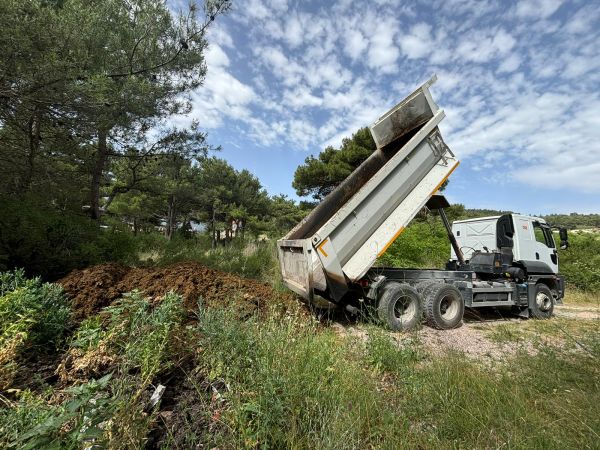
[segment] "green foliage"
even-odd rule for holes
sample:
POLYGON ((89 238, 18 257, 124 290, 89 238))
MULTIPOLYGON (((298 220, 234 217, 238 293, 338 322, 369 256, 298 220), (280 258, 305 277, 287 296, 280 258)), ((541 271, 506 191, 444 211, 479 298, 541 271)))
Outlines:
POLYGON ((124 222, 157 221, 157 214, 170 217, 173 207, 186 215, 186 197, 190 184, 177 168, 178 161, 185 160, 188 167, 196 159, 205 157, 210 147, 196 123, 182 131, 165 126, 171 115, 187 112, 189 106, 184 94, 200 86, 206 73, 204 54, 207 45, 206 32, 212 22, 231 6, 228 0, 204 1, 202 9, 194 2, 175 13, 166 2, 150 0, 62 1, 30 0, 5 0, 0 3, 0 41, 5 57, 0 69, 0 171, 5 175, 0 186, 0 209, 10 211, 10 217, 0 219, 0 267, 24 266, 28 272, 56 278, 72 268, 108 259, 119 260, 128 252, 127 243, 119 235, 107 236, 84 221, 83 214, 98 220, 115 203, 114 210, 124 222), (163 175, 163 183, 156 183, 157 175, 163 175), (155 200, 163 194, 160 209, 155 200), (117 201, 119 195, 128 195, 122 202, 117 201), (25 203, 22 213, 18 207, 23 199, 25 203), (29 228, 33 233, 25 233, 19 228, 29 228), (168 196, 170 212, 164 207, 168 196), (59 251, 52 255, 53 245, 59 251))
POLYGON ((0 297, 21 287, 25 285, 27 281, 24 270, 22 269, 16 269, 12 271, 0 272, 0 297))
POLYGON ((182 301, 181 296, 173 293, 168 293, 157 306, 152 307, 149 301, 138 292, 123 295, 122 299, 116 304, 106 308, 106 312, 110 314, 109 325, 105 337, 108 341, 109 346, 114 346, 115 350, 123 356, 125 369, 135 368, 140 370, 141 378, 144 384, 149 383, 157 372, 168 368, 168 346, 173 336, 173 332, 183 316, 182 301))
POLYGON ((284 195, 280 195, 271 197, 269 214, 271 225, 269 232, 270 231, 278 236, 284 235, 303 219, 308 214, 312 208, 305 204, 298 204, 284 195))
POLYGON ((141 255, 148 258, 144 262, 160 265, 167 265, 179 262, 194 261, 209 267, 240 275, 244 277, 260 279, 269 282, 278 276, 278 269, 275 246, 273 241, 234 240, 224 245, 218 245, 214 250, 209 236, 202 234, 189 238, 178 236, 169 241, 158 235, 148 234, 139 237, 138 246, 141 255))
POLYGON ((406 375, 406 369, 411 365, 423 359, 419 341, 416 336, 400 347, 397 341, 387 332, 380 327, 376 326, 369 329, 368 338, 366 342, 365 355, 366 360, 378 371, 406 375))
POLYGON ((70 347, 80 349, 85 352, 98 347, 104 334, 102 326, 103 321, 101 316, 95 315, 88 318, 82 321, 71 339, 70 347))
MULTIPOLYGON (((565 250, 559 250, 559 271, 564 274, 569 285, 585 290, 597 292, 600 288, 600 233, 569 233, 569 239, 570 247, 565 250)), ((557 235, 554 240, 558 242, 557 235)))
POLYGON ((432 217, 425 221, 415 221, 404 230, 393 244, 388 249, 384 255, 378 260, 378 264, 384 266, 414 268, 443 268, 450 255, 450 246, 446 232, 439 218, 432 217))
POLYGON ((0 262, 0 268, 25 267, 30 274, 41 275, 45 278, 56 279, 74 269, 106 261, 129 262, 134 254, 134 243, 129 233, 116 229, 103 229, 95 222, 83 215, 67 210, 62 211, 48 207, 29 197, 16 198, 0 196, 0 208, 3 213, 0 219, 0 254, 6 258, 0 262))
POLYGON ((37 412, 29 421, 30 428, 21 430, 14 440, 8 442, 8 448, 18 448, 29 450, 41 448, 58 448, 77 449, 84 445, 94 443, 104 432, 102 426, 105 421, 111 418, 113 410, 113 404, 105 391, 111 377, 110 373, 98 380, 92 380, 82 385, 69 388, 65 393, 69 399, 62 404, 54 407, 40 404, 39 400, 33 400, 33 405, 21 401, 14 414, 18 416, 23 410, 33 410, 37 412), (64 431, 66 424, 71 429, 66 434, 64 431))
POLYGON ((58 407, 49 407, 46 396, 37 395, 29 391, 24 391, 20 396, 19 402, 8 407, 0 407, 0 447, 5 449, 14 448, 23 449, 24 445, 22 437, 25 433, 29 432, 40 424, 49 421, 59 409, 58 407))
POLYGON ((369 157, 372 152, 376 149, 376 145, 371 136, 369 129, 365 127, 353 134, 351 138, 345 138, 338 149, 330 146, 321 152, 317 158, 310 156, 306 158, 305 163, 297 168, 294 175, 294 180, 292 184, 299 196, 311 196, 318 200, 322 199, 336 187, 365 160, 369 157))
POLYGON ((600 228, 600 214, 582 214, 573 212, 569 214, 552 214, 543 216, 547 222, 554 226, 564 227, 571 230, 576 229, 600 228))
POLYGON ((226 312, 203 312, 199 323, 203 353, 201 364, 210 380, 223 380, 231 389, 223 394, 230 407, 225 413, 224 424, 214 435, 206 437, 207 441, 225 447, 312 448, 358 448, 377 444, 382 438, 379 427, 389 413, 377 393, 375 380, 359 361, 351 357, 353 349, 330 332, 317 332, 316 327, 298 318, 288 317, 284 320, 273 320, 262 324, 252 321, 240 323, 226 312))
POLYGON ((85 357, 101 347, 110 354, 115 355, 117 363, 102 377, 68 389, 62 393, 60 402, 49 402, 49 397, 26 392, 20 396, 19 401, 0 411, 0 442, 4 448, 64 448, 75 449, 93 445, 111 448, 140 448, 147 437, 150 424, 156 417, 156 408, 147 407, 147 400, 143 395, 159 372, 167 370, 178 355, 172 346, 176 338, 183 339, 187 336, 181 330, 182 314, 182 297, 171 293, 166 295, 160 303, 154 306, 138 292, 126 295, 116 304, 105 310, 103 320, 98 315, 83 322, 70 342, 74 357, 85 357))
POLYGON ((70 313, 69 303, 60 286, 54 284, 42 283, 39 278, 23 281, 23 271, 2 274, 2 288, 3 294, 0 298, 0 347, 9 347, 17 341, 20 353, 25 349, 46 350, 54 349, 60 344, 69 325, 70 313), (8 287, 16 287, 11 291, 7 291, 8 287))

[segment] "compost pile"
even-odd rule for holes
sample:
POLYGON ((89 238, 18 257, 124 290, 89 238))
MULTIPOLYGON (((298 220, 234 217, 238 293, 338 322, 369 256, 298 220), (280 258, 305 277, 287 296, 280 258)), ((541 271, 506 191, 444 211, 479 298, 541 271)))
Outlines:
POLYGON ((163 267, 128 267, 116 264, 104 264, 72 272, 64 278, 58 281, 73 301, 72 307, 76 319, 81 320, 92 315, 121 297, 125 293, 138 290, 157 302, 168 292, 172 291, 182 295, 185 308, 191 311, 197 310, 198 304, 209 307, 229 305, 246 312, 263 311, 269 306, 284 309, 297 308, 297 301, 291 294, 278 292, 268 285, 255 280, 247 279, 228 273, 206 267, 198 263, 186 262, 163 267))

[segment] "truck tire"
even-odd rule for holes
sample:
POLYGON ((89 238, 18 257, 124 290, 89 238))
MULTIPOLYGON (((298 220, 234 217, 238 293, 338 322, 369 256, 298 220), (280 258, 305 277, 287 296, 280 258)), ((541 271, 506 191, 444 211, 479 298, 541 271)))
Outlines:
POLYGON ((553 313, 554 303, 554 298, 552 292, 549 287, 542 283, 536 284, 535 299, 534 303, 530 306, 530 312, 532 317, 538 319, 550 319, 553 313))
POLYGON ((414 288, 407 284, 395 282, 387 282, 380 292, 377 308, 377 314, 380 320, 390 329, 394 331, 404 331, 413 329, 419 325, 421 321, 422 313, 421 299, 419 294, 414 288))
POLYGON ((454 285, 443 283, 436 283, 436 285, 427 289, 426 298, 424 298, 426 323, 433 328, 442 329, 451 329, 460 326, 464 313, 464 300, 459 290, 454 285))
POLYGON ((427 280, 423 281, 418 282, 420 283, 415 284, 414 288, 418 291, 417 292, 423 296, 428 289, 429 288, 433 285, 437 284, 439 282, 432 280, 427 280))

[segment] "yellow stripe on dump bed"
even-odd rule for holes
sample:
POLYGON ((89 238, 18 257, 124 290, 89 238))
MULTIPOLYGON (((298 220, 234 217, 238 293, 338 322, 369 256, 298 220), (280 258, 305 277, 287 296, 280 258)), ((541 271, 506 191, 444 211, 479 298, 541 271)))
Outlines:
POLYGON ((449 177, 458 166, 460 163, 460 161, 457 161, 455 165, 452 167, 450 171, 444 178, 436 187, 431 193, 430 195, 434 195, 440 188, 443 184, 449 177))
POLYGON ((322 247, 326 244, 329 238, 325 238, 327 239, 323 240, 321 244, 317 247, 319 251, 323 254, 324 257, 328 257, 328 254, 324 251, 322 247))
POLYGON ((404 231, 405 227, 401 227, 387 244, 383 249, 382 251, 378 253, 378 257, 379 257, 384 254, 392 243, 398 238, 400 234, 404 231))

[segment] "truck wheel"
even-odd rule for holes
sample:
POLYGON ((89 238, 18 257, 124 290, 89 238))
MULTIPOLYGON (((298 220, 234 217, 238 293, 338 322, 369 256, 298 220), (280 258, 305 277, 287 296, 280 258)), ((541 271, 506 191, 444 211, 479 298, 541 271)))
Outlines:
POLYGON ((431 280, 425 280, 415 284, 414 288, 418 291, 417 292, 423 296, 429 288, 433 285, 437 284, 438 282, 431 280))
POLYGON ((420 322, 422 313, 420 296, 416 290, 408 284, 393 282, 387 282, 380 293, 377 309, 377 313, 380 320, 390 329, 394 331, 401 331, 410 330, 416 327, 420 322))
POLYGON ((454 285, 443 283, 436 283, 436 286, 432 286, 428 291, 425 300, 425 311, 426 321, 429 326, 439 329, 450 329, 458 327, 462 320, 464 312, 464 300, 459 290, 454 285))
POLYGON ((546 285, 542 283, 538 283, 536 286, 535 299, 534 303, 531 305, 530 310, 531 316, 537 319, 548 319, 552 316, 554 305, 554 301, 553 297, 552 292, 546 285))

